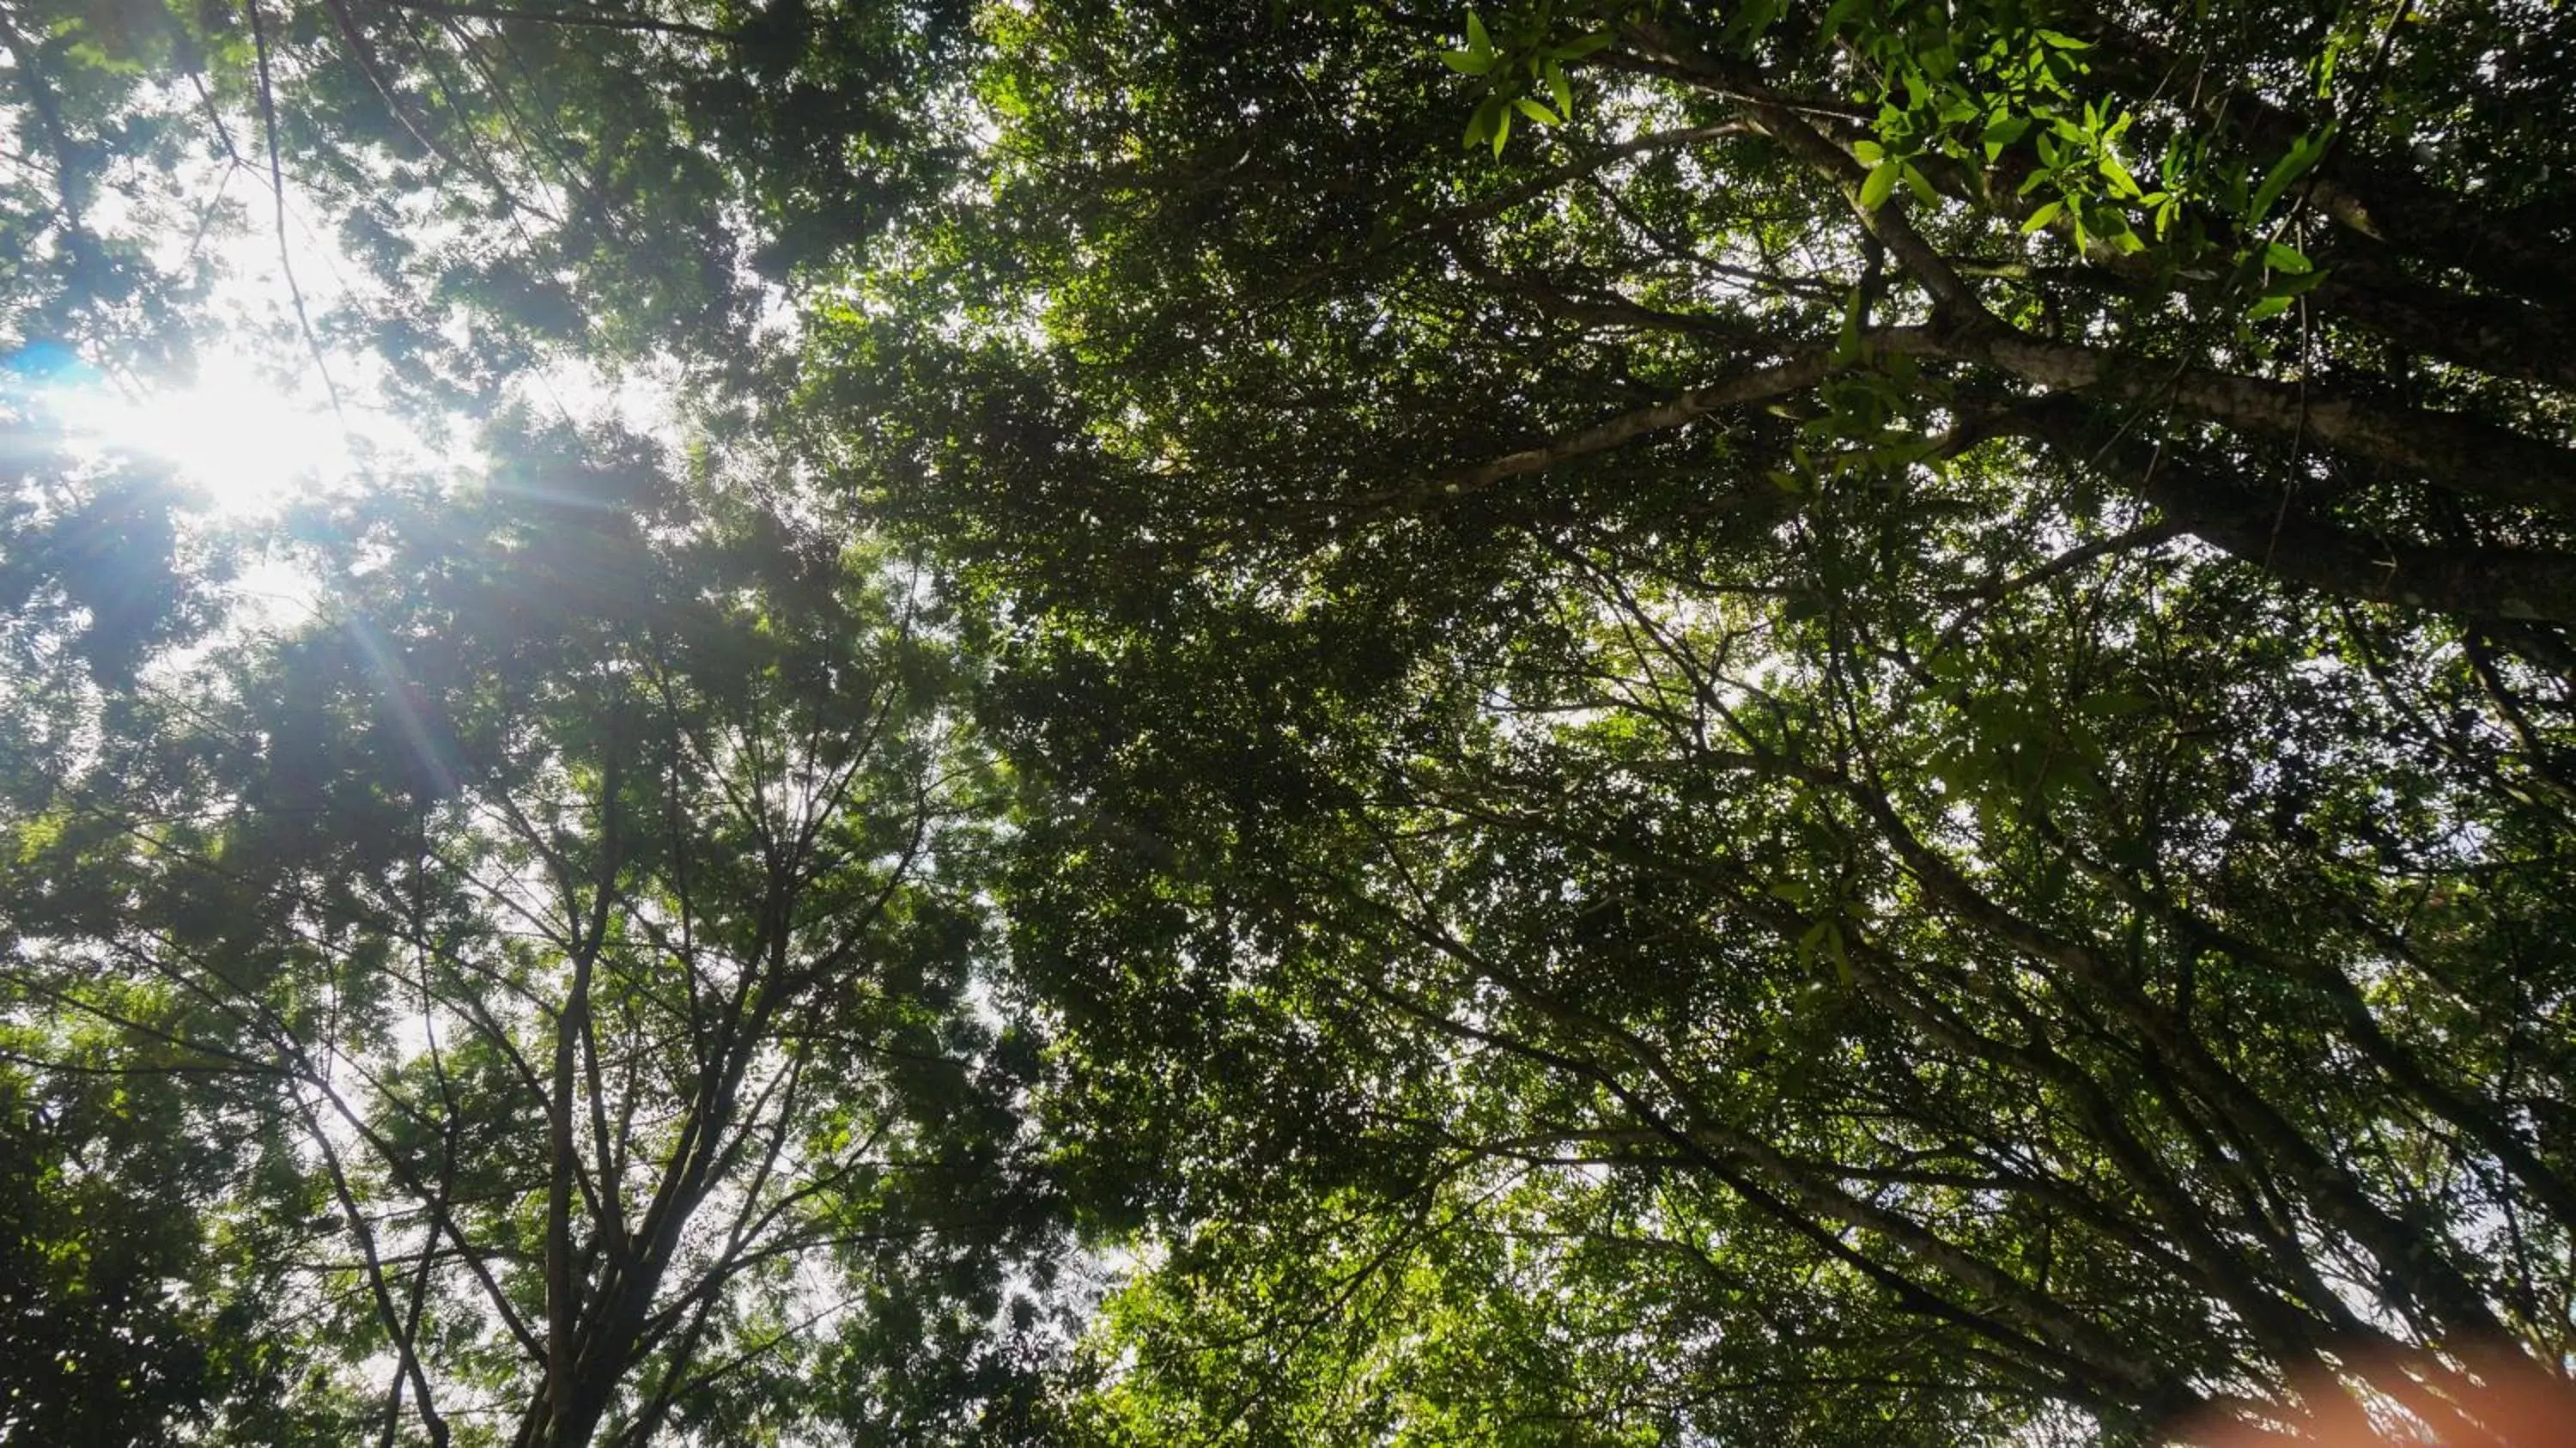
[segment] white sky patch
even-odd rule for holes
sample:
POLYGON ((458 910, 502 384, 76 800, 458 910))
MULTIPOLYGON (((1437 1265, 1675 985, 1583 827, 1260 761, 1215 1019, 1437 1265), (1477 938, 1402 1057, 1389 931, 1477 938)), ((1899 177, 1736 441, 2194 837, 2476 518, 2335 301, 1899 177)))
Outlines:
POLYGON ((223 517, 269 515, 307 490, 345 486, 360 469, 349 428, 326 405, 295 397, 293 385, 278 383, 247 357, 206 358, 196 381, 135 396, 102 381, 49 388, 48 401, 76 447, 133 454, 165 461, 223 517))
POLYGON ((528 394, 573 427, 589 427, 607 423, 675 450, 685 445, 683 378, 680 366, 668 358, 650 358, 612 369, 577 355, 550 357, 544 367, 521 381, 528 394))

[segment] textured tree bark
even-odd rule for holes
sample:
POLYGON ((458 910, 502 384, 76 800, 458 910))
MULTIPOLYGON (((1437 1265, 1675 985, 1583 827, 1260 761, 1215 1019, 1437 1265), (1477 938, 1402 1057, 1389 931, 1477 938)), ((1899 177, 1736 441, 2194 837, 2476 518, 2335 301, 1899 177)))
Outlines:
POLYGON ((2153 407, 2163 405, 2192 416, 2305 442, 2407 472, 2464 495, 2541 508, 2576 519, 2576 453, 2463 415, 2378 403, 2330 385, 2285 382, 2155 362, 2009 332, 1963 336, 1945 350, 1960 360, 1986 360, 2042 387, 2153 407))
POLYGON ((2576 624, 2576 557, 2521 549, 2440 549, 2367 537, 2320 521, 2291 499, 2264 500, 2221 478, 2218 466, 2176 446, 2151 443, 2068 397, 2031 412, 2034 427, 2062 459, 2102 467, 2196 536, 2230 555, 2293 582, 2357 601, 2403 604, 2469 617, 2576 624))

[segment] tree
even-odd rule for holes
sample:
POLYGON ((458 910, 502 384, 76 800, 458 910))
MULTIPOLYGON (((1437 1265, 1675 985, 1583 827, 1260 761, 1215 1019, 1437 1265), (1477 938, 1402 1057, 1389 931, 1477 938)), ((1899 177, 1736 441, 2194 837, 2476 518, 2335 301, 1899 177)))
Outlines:
MULTIPOLYGON (((982 994, 974 760, 944 702, 956 662, 894 559, 783 519, 759 477, 681 489, 645 444, 538 434, 512 439, 481 498, 390 498, 315 526, 336 560, 327 617, 278 637, 218 645, 199 668, 105 697, 90 749, 58 752, 59 784, 9 818, 12 1055, 57 1121, 89 1067, 144 1076, 153 1114, 143 1161, 195 1160, 165 1230, 214 1238, 179 1300, 214 1305, 227 1271, 279 1282, 261 1323, 301 1380, 264 1383, 326 1439, 558 1445, 793 1434, 818 1421, 912 1441, 1010 1435, 1053 1269, 1048 1188, 1014 1106, 1032 1047, 982 994)), ((242 1440, 260 1435, 256 1403, 193 1406, 242 1440)), ((72 1343, 80 1375, 129 1371, 72 1343)))
POLYGON ((2455 1384, 2490 1351, 2563 1368, 2571 1331, 2562 880, 2568 856, 2568 387, 2546 340, 2567 318, 2569 170, 2521 97, 2569 79, 2557 17, 2214 6, 2156 36, 2125 12, 2010 6, 1513 7, 1503 12, 1094 4, 996 20, 994 182, 878 301, 818 327, 817 402, 853 419, 840 445, 991 602, 1001 711, 1036 779, 1013 900, 1016 959, 1064 1014, 1057 1107, 1106 1209, 1147 1226, 1164 1255, 1112 1314, 1096 1392, 1071 1409, 1113 1441, 1214 1438, 2151 1437, 2231 1415, 2317 1424, 2341 1394, 2464 1432, 2455 1384))
POLYGON ((594 7, 274 0, 237 6, 36 0, 0 13, 0 123, 11 157, 0 191, 6 296, 0 303, 0 402, 9 428, 6 600, 87 613, 65 626, 109 678, 207 622, 228 551, 171 467, 200 443, 175 423, 154 440, 158 457, 93 457, 96 440, 62 436, 63 394, 103 389, 148 406, 209 370, 282 373, 281 390, 331 410, 365 475, 383 413, 438 444, 470 442, 481 422, 525 403, 572 421, 580 382, 616 384, 648 368, 678 380, 701 432, 738 434, 780 401, 774 326, 782 286, 866 245, 902 207, 943 187, 956 143, 935 124, 954 87, 963 16, 949 7, 814 4, 594 7))
POLYGON ((512 408, 537 364, 670 365, 721 403, 759 408, 763 292, 865 240, 902 201, 937 185, 949 147, 913 124, 959 33, 955 12, 800 4, 616 9, 322 3, 17 7, 1 19, 15 287, 0 335, 15 376, 6 587, 13 605, 6 983, 12 1182, 26 1188, 10 1329, 65 1385, 0 1419, 0 1437, 46 1441, 122 1378, 136 1435, 206 1431, 241 1441, 730 1441, 751 1433, 1011 1437, 1054 1310, 1050 1192, 1017 1110, 1032 1044, 991 992, 979 904, 981 766, 949 699, 959 662, 905 565, 816 521, 849 522, 776 460, 736 477, 743 416, 698 415, 688 464, 613 431, 536 428, 512 408), (277 254, 274 323, 336 408, 392 401, 452 438, 495 416, 493 475, 463 497, 372 467, 383 495, 305 520, 326 617, 276 637, 244 636, 218 588, 236 540, 194 517, 165 460, 94 457, 54 435, 42 394, 57 371, 147 394, 244 342, 207 290, 266 234, 277 254), (157 1213, 132 1267, 81 1275, 104 1252, 101 1197, 157 1213), (243 1351, 197 1358, 172 1336, 220 1322, 243 1351), (313 238, 330 234, 363 271, 314 266, 313 238))
POLYGON ((289 1439, 295 1415, 281 1403, 287 1366, 254 1330, 280 1283, 272 1276, 225 1283, 200 1274, 209 1251, 198 1203, 223 1178, 223 1153, 187 1133, 185 1077, 133 1071, 100 1052, 45 1073, 45 1100, 16 1061, 0 1084, 0 1283, 0 1373, 12 1387, 0 1414, 0 1442, 178 1443, 210 1423, 215 1405, 234 1405, 254 1437, 289 1439))

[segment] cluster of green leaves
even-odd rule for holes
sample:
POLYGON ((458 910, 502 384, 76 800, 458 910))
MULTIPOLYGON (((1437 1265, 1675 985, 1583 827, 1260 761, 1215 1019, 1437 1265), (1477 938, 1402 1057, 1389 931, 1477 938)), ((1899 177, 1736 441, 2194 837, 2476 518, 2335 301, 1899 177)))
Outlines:
MULTIPOLYGON (((1902 183, 1927 209, 1941 204, 1926 168, 1986 173, 2013 154, 2024 233, 2062 230, 2079 256, 2101 247, 2113 259, 2158 250, 2158 265, 2169 271, 2223 267, 2251 298, 2250 320, 2276 315, 2321 278, 2305 257, 2282 242, 2244 240, 2279 233, 2280 205, 2332 145, 2333 119, 2293 136, 2277 161, 2215 146, 2163 95, 2134 96, 2102 88, 2094 67, 2097 42, 2055 27, 2051 10, 2014 1, 1968 7, 1855 1, 1832 5, 1815 24, 1818 42, 1844 48, 1856 63, 1856 99, 1876 106, 1872 138, 1853 143, 1854 152, 1869 169, 1860 204, 1875 209, 1902 183), (2153 157, 2153 186, 2137 179, 2153 157)), ((2367 34, 2339 20, 2324 41, 2324 58, 2313 70, 2314 97, 2331 97, 2336 57, 2367 34)), ((1755 55, 1784 15, 1754 7, 1726 32, 1737 53, 1755 55)), ((2102 60, 2114 69, 2128 60, 2115 37, 2102 60)), ((2087 21, 2076 14, 2060 22, 2083 29, 2087 21)))
MULTIPOLYGON (((217 596, 230 570, 232 549, 226 540, 185 530, 173 515, 188 498, 166 461, 121 455, 85 456, 23 395, 0 402, 9 447, 0 480, 0 598, 12 618, 0 637, 10 667, 22 680, 45 680, 56 695, 89 677, 130 683, 144 659, 201 636, 221 612, 217 596)), ((12 732, 19 740, 43 738, 44 697, 31 692, 14 701, 21 710, 12 732)))
POLYGON ((1476 11, 1468 11, 1464 48, 1442 52, 1442 60, 1455 71, 1484 80, 1486 88, 1468 122, 1464 144, 1471 147, 1487 141, 1498 158, 1506 146, 1515 112, 1542 126, 1559 125, 1574 114, 1574 93, 1566 68, 1612 43, 1610 30, 1576 28, 1566 34, 1554 0, 1527 12, 1512 12, 1513 27, 1498 44, 1476 11))
POLYGON ((215 266, 200 245, 211 225, 239 211, 222 192, 172 183, 201 179, 203 114, 196 93, 171 86, 181 73, 201 74, 242 64, 250 45, 237 16, 144 0, 14 6, 0 20, 0 52, 10 62, 4 112, 14 160, 0 191, 0 357, 22 379, 45 347, 81 347, 88 365, 116 370, 185 367, 198 303, 215 266))
MULTIPOLYGON (((11 1387, 0 1399, 0 1442, 179 1443, 210 1427, 216 1405, 233 1404, 243 1436, 277 1442, 310 1431, 311 1399, 295 1401, 285 1387, 299 1367, 257 1330, 286 1289, 276 1263, 247 1263, 241 1276, 210 1276, 206 1264, 227 1254, 207 1238, 216 1228, 199 1204, 231 1191, 234 1162, 198 1130, 185 1075, 140 1068, 108 1038, 92 1032, 78 1061, 98 1074, 47 1070, 42 1086, 22 1064, 0 1076, 0 1375, 11 1387)), ((21 1060, 41 1036, 13 1030, 8 1049, 21 1060)))
POLYGON ((989 765, 956 731, 957 661, 911 568, 820 520, 848 516, 742 435, 764 353, 747 345, 765 289, 853 253, 942 179, 956 139, 920 122, 929 91, 956 86, 961 10, 794 5, 584 8, 323 1, 210 9, 149 3, 11 9, 0 113, 19 141, 0 209, 10 236, 10 443, 5 499, 6 805, 0 805, 0 1020, 6 1028, 8 1400, 0 1440, 271 1441, 573 1444, 854 1432, 922 1442, 1016 1433, 1055 1311, 1052 1189, 1021 1124, 1033 1042, 994 1002, 980 892, 989 765), (246 248, 288 251, 316 287, 307 233, 333 231, 356 269, 292 308, 286 345, 485 449, 470 483, 376 476, 374 496, 306 512, 280 538, 227 538, 196 518, 168 460, 132 460, 58 435, 43 393, 84 376, 138 392, 180 383, 201 343, 239 344, 206 309, 206 282, 246 248), (709 386, 686 458, 613 431, 535 425, 510 408, 534 362, 602 370, 670 360, 709 386), (312 617, 227 616, 228 560, 261 546, 315 580, 312 617))

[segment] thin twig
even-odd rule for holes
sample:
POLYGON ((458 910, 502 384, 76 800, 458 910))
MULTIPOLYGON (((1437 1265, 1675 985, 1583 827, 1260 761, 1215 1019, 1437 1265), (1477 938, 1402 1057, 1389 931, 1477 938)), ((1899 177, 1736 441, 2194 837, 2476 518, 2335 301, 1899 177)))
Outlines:
POLYGON ((348 423, 343 401, 312 323, 304 296, 293 267, 289 237, 286 194, 283 184, 269 48, 258 0, 244 0, 254 43, 259 96, 274 205, 275 228, 282 274, 287 285, 301 333, 328 394, 332 408, 346 432, 348 423))

